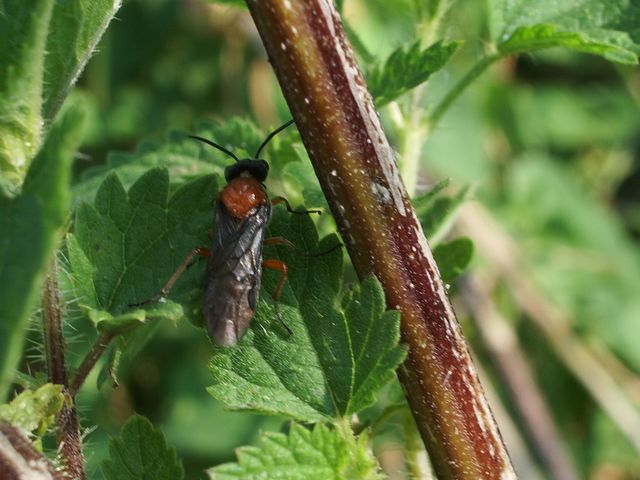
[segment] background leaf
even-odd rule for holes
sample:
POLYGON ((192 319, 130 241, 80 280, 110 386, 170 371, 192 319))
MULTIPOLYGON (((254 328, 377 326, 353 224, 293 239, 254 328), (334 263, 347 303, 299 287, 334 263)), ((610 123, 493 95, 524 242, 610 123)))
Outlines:
POLYGON ((521 53, 549 47, 559 46, 579 51, 600 55, 612 61, 630 64, 638 63, 637 58, 640 51, 640 33, 637 28, 640 21, 640 7, 636 2, 628 0, 615 0, 604 2, 600 0, 569 0, 558 2, 548 0, 533 2, 526 0, 492 0, 490 20, 492 37, 503 54, 521 53))
POLYGON ((134 415, 123 427, 121 434, 118 438, 112 438, 109 446, 110 458, 102 463, 102 470, 107 480, 181 480, 184 476, 184 470, 177 458, 175 450, 167 446, 163 434, 158 430, 144 417, 134 415))
POLYGON ((206 0, 212 3, 217 3, 225 5, 229 5, 240 8, 246 9, 247 7, 246 2, 243 0, 206 0))
POLYGON ((445 195, 442 191, 448 183, 448 180, 437 184, 429 191, 422 195, 412 200, 417 216, 420 221, 426 235, 432 248, 438 245, 441 240, 445 236, 452 225, 456 213, 460 207, 469 198, 469 188, 465 187, 453 195, 445 195))
POLYGON ((439 268, 442 279, 446 284, 450 284, 468 267, 473 255, 473 243, 470 238, 462 237, 448 242, 439 244, 433 251, 433 255, 439 268))
MULTIPOLYGON (((74 199, 76 204, 92 201, 100 184, 116 168, 120 179, 127 189, 152 167, 168 168, 172 185, 177 186, 206 174, 216 173, 222 176, 225 167, 234 161, 229 156, 203 143, 188 137, 187 135, 197 135, 214 141, 231 150, 239 157, 253 156, 266 135, 249 120, 233 117, 225 122, 198 122, 196 128, 188 132, 174 130, 170 131, 165 142, 161 143, 150 141, 143 141, 134 152, 109 152, 106 163, 86 169, 74 187, 74 199)), ((261 155, 269 161, 271 168, 277 169, 280 165, 299 160, 296 154, 292 150, 290 137, 297 136, 294 125, 271 141, 261 155)))
POLYGON ((513 166, 508 177, 508 192, 510 208, 506 210, 516 231, 530 242, 527 264, 532 272, 532 276, 545 294, 557 304, 576 313, 575 325, 605 342, 634 368, 640 368, 640 353, 636 346, 636 335, 630 335, 637 327, 636 319, 640 313, 640 300, 635 293, 640 289, 640 256, 636 245, 630 243, 608 211, 597 204, 568 173, 547 158, 536 154, 520 157, 517 164, 513 166), (617 322, 608 322, 603 319, 616 317, 617 322), (585 265, 584 258, 590 258, 589 264, 585 265))
POLYGON ((409 46, 396 49, 383 64, 372 69, 367 75, 367 81, 371 93, 377 106, 381 107, 424 82, 434 73, 443 68, 459 47, 461 43, 439 41, 425 49, 421 47, 419 40, 409 46))

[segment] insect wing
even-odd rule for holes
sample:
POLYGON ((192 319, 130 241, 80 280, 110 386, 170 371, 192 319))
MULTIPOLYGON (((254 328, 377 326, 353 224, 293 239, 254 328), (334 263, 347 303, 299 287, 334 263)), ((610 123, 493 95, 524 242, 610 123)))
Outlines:
POLYGON ((218 344, 225 346, 233 346, 242 338, 252 321, 257 304, 259 292, 262 267, 262 251, 265 232, 271 212, 271 203, 260 204, 246 219, 237 219, 230 215, 222 203, 217 201, 215 210, 214 235, 212 240, 211 253, 206 275, 203 311, 209 334, 218 344))

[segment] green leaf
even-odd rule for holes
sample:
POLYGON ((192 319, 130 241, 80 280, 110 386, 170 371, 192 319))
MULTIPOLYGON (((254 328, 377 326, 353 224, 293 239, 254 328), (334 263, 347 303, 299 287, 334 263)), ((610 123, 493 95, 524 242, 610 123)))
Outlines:
MULTIPOLYGON (((74 234, 67 237, 67 247, 74 288, 80 307, 99 330, 126 335, 118 337, 113 347, 112 356, 120 361, 133 357, 152 336, 160 319, 178 321, 185 317, 197 324, 201 323, 200 309, 205 262, 197 262, 182 276, 173 289, 169 300, 156 302, 144 308, 130 306, 154 298, 188 253, 195 248, 209 244, 207 233, 211 226, 212 212, 211 201, 217 193, 216 181, 211 175, 189 182, 175 192, 169 200, 169 179, 166 169, 152 169, 144 175, 126 192, 118 176, 112 172, 99 187, 93 207, 85 203, 78 209, 74 234)), ((99 385, 109 375, 115 378, 116 371, 109 372, 110 364, 99 376, 99 385)))
POLYGON ((446 178, 433 185, 430 189, 412 201, 415 203, 414 208, 419 208, 422 206, 427 205, 438 197, 444 189, 448 187, 451 183, 449 178, 446 178))
POLYGON ((439 183, 429 191, 413 200, 414 208, 432 248, 438 244, 447 232, 459 207, 466 201, 469 195, 469 187, 462 188, 458 193, 452 196, 445 196, 440 192, 448 185, 448 181, 444 181, 439 183))
POLYGON ((62 385, 47 384, 35 391, 25 390, 17 396, 8 404, 0 405, 0 418, 15 426, 39 436, 43 435, 46 431, 55 421, 55 416, 61 409, 64 403, 64 397, 62 385))
POLYGON ((14 372, 20 360, 31 307, 35 301, 37 290, 36 285, 42 281, 42 274, 48 254, 48 249, 44 236, 46 231, 41 208, 34 196, 22 195, 12 200, 0 196, 0 294, 0 400, 6 398, 14 372))
POLYGON ((24 184, 22 194, 12 199, 0 195, 0 399, 5 397, 15 368, 20 359, 30 312, 40 285, 45 267, 56 246, 60 230, 67 218, 69 202, 69 181, 73 155, 80 141, 85 112, 73 104, 53 127, 30 169, 24 184))
POLYGON ((1 187, 13 191, 21 185, 29 165, 39 147, 43 119, 41 115, 45 49, 48 30, 54 2, 50 0, 6 0, 0 4, 0 36, 3 40, 0 50, 0 63, 2 70, 0 77, 0 169, 1 187))
POLYGON ((46 48, 44 84, 44 93, 45 101, 43 112, 44 119, 49 121, 53 118, 67 96, 71 87, 75 83, 87 62, 96 50, 96 46, 111 20, 121 6, 122 0, 67 0, 56 2, 51 19, 46 48))
POLYGON ((439 268, 442 279, 445 283, 450 284, 458 277, 459 277, 469 264, 472 258, 474 248, 473 243, 469 238, 461 237, 446 243, 439 244, 433 251, 433 255, 439 268))
POLYGON ((367 83, 377 106, 381 107, 424 82, 434 73, 441 69, 445 65, 460 46, 460 42, 446 42, 440 41, 423 50, 419 41, 407 47, 400 47, 393 52, 383 65, 374 68, 367 74, 367 83))
POLYGON ((0 36, 3 40, 0 50, 0 64, 4 68, 0 80, 0 169, 1 187, 8 191, 16 191, 20 187, 29 166, 40 145, 45 128, 54 118, 69 90, 94 50, 98 40, 120 4, 120 0, 69 0, 64 2, 49 0, 6 0, 0 4, 0 36))
MULTIPOLYGON (((253 157, 266 135, 260 131, 252 121, 237 117, 233 117, 223 123, 214 124, 210 123, 203 123, 198 126, 198 131, 203 130, 211 132, 202 136, 204 136, 227 148, 241 158, 246 157, 253 157)), ((218 151, 216 155, 229 161, 230 157, 223 153, 218 151)), ((211 146, 201 145, 203 149, 210 150, 211 146)))
POLYGON ((353 479, 373 480, 385 478, 378 471, 377 463, 365 441, 344 438, 339 432, 320 424, 309 430, 298 424, 293 423, 288 435, 277 433, 266 433, 263 437, 261 447, 243 447, 237 450, 238 462, 220 465, 207 471, 211 480, 257 480, 265 478, 283 480, 297 480, 301 478, 330 480, 353 479))
POLYGON ((365 279, 361 285, 359 292, 352 292, 351 299, 344 311, 349 329, 351 355, 355 358, 350 400, 345 413, 356 413, 375 403, 375 395, 384 385, 394 378, 395 374, 394 369, 401 363, 405 356, 404 349, 398 347, 400 336, 399 328, 400 316, 396 310, 385 310, 384 293, 382 287, 375 277, 371 276, 365 279))
MULTIPOLYGON (((383 294, 376 280, 368 279, 344 311, 338 310, 342 265, 341 250, 336 250, 323 256, 305 257, 279 247, 278 252, 289 268, 289 279, 285 286, 280 305, 283 320, 294 333, 289 337, 275 319, 273 303, 265 293, 273 291, 277 278, 267 271, 256 316, 247 335, 236 348, 218 348, 210 366, 215 384, 208 391, 232 409, 244 409, 293 417, 305 421, 331 419, 352 414, 372 403, 377 390, 392 377, 395 369, 404 358, 404 351, 399 345, 399 315, 395 312, 384 312, 383 294)), ((286 214, 282 208, 276 208, 269 230, 270 236, 285 236, 301 250, 309 252, 325 251, 337 243, 335 237, 329 237, 318 243, 317 234, 311 220, 305 216, 286 214)), ((275 256, 268 249, 264 256, 275 256)))
POLYGON ((111 439, 109 446, 109 459, 102 462, 101 468, 106 480, 180 480, 185 477, 182 465, 177 458, 175 450, 167 445, 164 436, 161 431, 154 429, 153 425, 144 417, 135 414, 123 427, 120 437, 111 439))
POLYGON ((171 301, 157 302, 149 308, 134 308, 129 305, 143 302, 155 296, 191 250, 208 244, 207 233, 210 227, 212 214, 211 201, 216 195, 217 188, 215 178, 210 175, 188 183, 176 191, 169 200, 169 178, 166 169, 153 169, 144 175, 126 192, 117 175, 111 173, 98 189, 94 205, 82 204, 77 213, 75 234, 68 239, 69 256, 76 289, 80 304, 99 329, 123 331, 151 319, 166 318, 177 320, 185 316, 198 323, 200 316, 198 301, 201 297, 201 283, 205 262, 198 262, 188 269, 172 290, 171 301), (178 303, 187 304, 189 308, 183 308, 178 303))
POLYGON ((557 46, 602 56, 611 61, 629 64, 638 64, 637 56, 640 52, 638 22, 640 15, 640 5, 630 0, 613 0, 606 2, 599 0, 566 0, 562 2, 547 0, 533 2, 526 0, 492 0, 490 22, 492 37, 501 53, 506 54, 522 53, 557 46))

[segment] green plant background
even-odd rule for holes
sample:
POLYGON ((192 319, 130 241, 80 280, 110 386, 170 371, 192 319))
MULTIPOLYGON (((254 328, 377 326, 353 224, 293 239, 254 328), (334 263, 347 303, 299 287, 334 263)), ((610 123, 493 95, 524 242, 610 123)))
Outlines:
MULTIPOLYGON (((469 87, 434 128, 424 148, 418 150, 418 171, 404 179, 417 196, 447 176, 454 191, 470 184, 475 197, 486 206, 523 252, 524 271, 551 302, 566 312, 580 341, 611 350, 628 371, 640 374, 640 256, 638 246, 640 235, 640 78, 637 67, 611 63, 600 57, 562 49, 551 49, 500 61, 469 87)), ((144 155, 149 164, 120 173, 127 187, 148 168, 166 160, 180 166, 179 152, 163 151, 163 142, 176 130, 192 132, 201 121, 221 122, 236 116, 252 118, 263 131, 287 118, 288 112, 247 12, 236 7, 189 0, 128 0, 98 45, 98 53, 90 60, 68 102, 83 105, 88 124, 73 171, 73 206, 91 200, 107 170, 102 165, 124 165, 129 151, 144 155)), ((260 432, 287 429, 281 418, 226 412, 204 389, 212 383, 207 365, 212 348, 200 329, 185 323, 176 326, 164 321, 155 327, 153 341, 146 343, 131 361, 120 360, 120 388, 96 388, 97 370, 78 396, 82 425, 99 425, 86 439, 89 478, 100 478, 98 465, 108 454, 107 436, 116 434, 133 411, 145 416, 164 432, 168 445, 175 447, 189 478, 201 478, 204 468, 235 460, 234 447, 257 443, 260 432)), ((517 332, 556 421, 583 478, 631 478, 640 475, 638 455, 569 372, 542 335, 525 320, 506 293, 496 301, 517 332)), ((431 109, 477 59, 486 38, 512 34, 519 19, 495 15, 503 2, 457 1, 445 21, 447 38, 464 41, 453 58, 429 83, 419 108, 431 109)), ((347 0, 344 14, 371 56, 383 60, 399 46, 413 44, 415 3, 408 0, 381 1, 347 0)), ((294 204, 324 205, 307 165, 290 164, 291 146, 284 141, 270 160, 276 174, 269 185, 271 191, 290 196, 294 204), (304 192, 297 182, 305 177, 304 192)), ((69 360, 76 363, 86 350, 94 330, 78 309, 71 308, 69 360)), ((188 180, 204 173, 218 173, 217 160, 195 165, 188 158, 173 180, 188 180)), ((474 325, 462 316, 463 327, 487 369, 492 368, 474 325)), ((397 429, 390 428, 377 440, 376 452, 393 451, 398 441, 397 429)), ((234 134, 245 140, 259 134, 239 121, 221 141, 234 145, 234 134)), ((504 45, 504 52, 517 52, 533 48, 525 33, 504 45)), ((393 114, 381 111, 393 143, 406 141, 394 127, 393 114)), ((578 50, 599 53, 619 61, 629 56, 601 51, 596 43, 583 42, 578 50)), ((323 219, 319 225, 321 233, 331 232, 331 221, 323 219)), ((398 396, 393 385, 386 394, 391 405, 398 396)), ((482 251, 475 251, 478 266, 485 262, 482 251)), ((404 106, 413 100, 411 92, 399 102, 404 106)), ((558 25, 571 25, 571 18, 562 18, 558 25)), ((592 2, 577 2, 583 7, 604 2, 592 2)), ((237 144, 238 149, 252 150, 250 145, 237 144)), ((29 339, 38 344, 38 335, 32 332, 29 339)))

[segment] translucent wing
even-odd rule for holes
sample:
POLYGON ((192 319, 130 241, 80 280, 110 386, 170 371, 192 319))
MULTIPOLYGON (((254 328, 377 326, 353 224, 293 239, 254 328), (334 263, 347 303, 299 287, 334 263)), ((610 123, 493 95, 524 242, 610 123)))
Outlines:
POLYGON ((206 273, 203 311, 209 334, 219 344, 225 346, 235 345, 247 330, 254 316, 258 299, 262 266, 262 250, 266 227, 270 218, 271 206, 268 202, 260 205, 245 219, 240 220, 232 217, 221 203, 217 201, 215 210, 214 233, 211 248, 211 253, 206 273))

